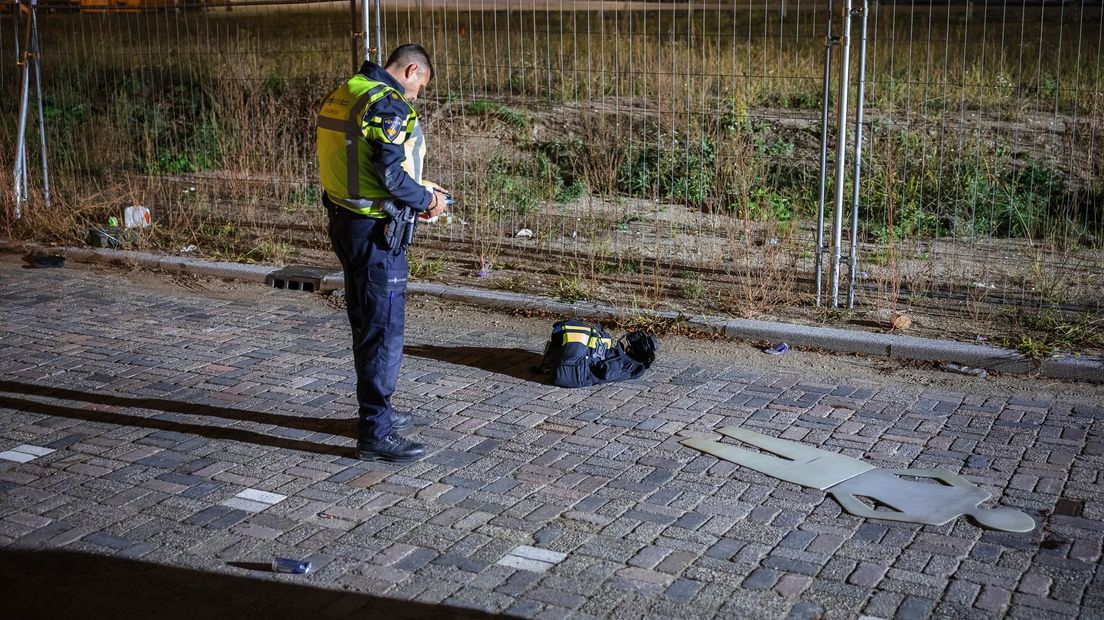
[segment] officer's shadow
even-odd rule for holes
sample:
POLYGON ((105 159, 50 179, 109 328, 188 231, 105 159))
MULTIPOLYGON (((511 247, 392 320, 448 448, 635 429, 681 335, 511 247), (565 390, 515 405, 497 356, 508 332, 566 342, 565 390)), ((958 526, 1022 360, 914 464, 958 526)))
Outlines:
POLYGON ((505 348, 463 346, 413 345, 405 347, 404 352, 408 355, 466 366, 517 378, 522 380, 543 383, 545 378, 540 372, 538 367, 543 358, 542 354, 519 348, 505 348))
POLYGON ((29 384, 0 380, 0 408, 71 419, 192 434, 211 439, 223 439, 337 456, 347 456, 349 448, 322 442, 334 437, 355 437, 355 423, 352 418, 329 419, 277 414, 155 398, 84 392, 67 388, 29 384), (272 431, 274 435, 233 426, 233 422, 249 422, 276 427, 272 431), (17 397, 11 394, 69 400, 91 405, 77 406, 17 397), (228 420, 232 423, 198 423, 189 420, 195 416, 228 420), (127 409, 163 412, 152 416, 126 414, 127 409))

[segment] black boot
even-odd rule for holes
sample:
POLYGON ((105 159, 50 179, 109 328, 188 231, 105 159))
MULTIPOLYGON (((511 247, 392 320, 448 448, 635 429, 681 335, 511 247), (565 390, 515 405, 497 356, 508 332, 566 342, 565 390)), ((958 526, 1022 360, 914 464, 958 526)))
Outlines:
POLYGON ((410 414, 397 411, 392 411, 392 430, 396 432, 406 430, 414 424, 414 416, 410 414))
POLYGON ((366 441, 362 440, 358 442, 356 457, 361 460, 379 460, 400 463, 417 461, 423 457, 425 452, 424 446, 403 437, 395 432, 393 432, 382 439, 374 441, 366 441))

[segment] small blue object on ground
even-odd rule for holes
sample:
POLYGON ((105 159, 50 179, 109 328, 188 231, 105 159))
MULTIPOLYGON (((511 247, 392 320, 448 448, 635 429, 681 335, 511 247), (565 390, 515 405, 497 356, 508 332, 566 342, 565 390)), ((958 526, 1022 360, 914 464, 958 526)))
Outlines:
POLYGON ((764 350, 765 353, 773 355, 781 355, 786 353, 789 349, 788 343, 781 342, 777 344, 764 350))
POLYGON ((300 574, 308 574, 313 566, 310 561, 301 561, 287 558, 275 557, 272 562, 272 570, 277 573, 300 574))

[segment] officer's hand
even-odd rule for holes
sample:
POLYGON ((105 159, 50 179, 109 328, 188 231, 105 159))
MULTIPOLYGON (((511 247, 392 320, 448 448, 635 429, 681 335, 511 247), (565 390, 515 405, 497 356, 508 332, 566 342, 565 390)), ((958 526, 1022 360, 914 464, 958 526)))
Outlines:
POLYGON ((431 201, 425 212, 426 216, 430 218, 436 217, 442 214, 447 210, 447 206, 445 203, 445 194, 434 190, 431 201))
POLYGON ((442 192, 447 194, 452 192, 450 192, 439 185, 433 182, 429 181, 423 181, 423 186, 427 189, 431 191, 438 192, 442 192))

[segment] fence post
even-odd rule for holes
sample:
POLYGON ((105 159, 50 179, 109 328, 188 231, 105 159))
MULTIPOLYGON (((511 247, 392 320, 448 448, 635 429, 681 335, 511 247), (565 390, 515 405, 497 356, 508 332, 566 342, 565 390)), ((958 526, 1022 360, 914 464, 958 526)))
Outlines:
POLYGON ((825 200, 829 109, 830 87, 831 72, 830 70, 832 51, 835 41, 833 34, 832 0, 828 0, 828 13, 829 17, 825 42, 821 129, 820 170, 818 200, 818 223, 816 235, 815 268, 816 306, 820 306, 822 302, 823 284, 824 230, 825 220, 825 200))
POLYGON ((27 197, 26 170, 26 157, 25 140, 27 119, 26 110, 28 105, 29 85, 29 73, 27 65, 27 59, 24 54, 29 44, 29 29, 26 35, 26 39, 22 48, 20 46, 22 15, 22 0, 15 0, 13 8, 13 16, 16 30, 15 43, 17 68, 20 72, 20 98, 14 171, 14 183, 15 195, 14 218, 18 220, 21 216, 21 208, 27 197))
POLYGON ((350 36, 352 67, 354 73, 359 69, 360 63, 359 45, 357 39, 364 35, 357 29, 358 20, 357 11, 357 0, 350 0, 350 22, 351 30, 350 36))
POLYGON ((17 133, 14 173, 15 194, 14 219, 19 219, 22 214, 22 205, 29 200, 29 165, 26 144, 30 103, 30 80, 34 71, 44 185, 45 206, 50 207, 49 181, 40 67, 40 42, 37 24, 37 0, 29 0, 25 8, 22 1, 18 0, 14 4, 14 18, 16 22, 17 33, 16 38, 17 66, 21 72, 19 114, 17 133), (19 28, 23 21, 26 12, 26 21, 21 32, 19 28), (22 34, 23 44, 20 49, 18 38, 22 34))
POLYGON ((363 19, 362 24, 365 38, 364 51, 364 60, 368 61, 372 60, 371 56, 374 48, 376 55, 376 63, 382 66, 383 62, 382 53, 381 0, 375 0, 374 4, 375 22, 375 46, 372 45, 372 39, 369 35, 369 31, 371 26, 370 0, 362 0, 362 11, 363 19))
POLYGON ((856 103, 856 128, 854 152, 851 234, 850 242, 849 269, 848 308, 854 308, 857 264, 859 212, 864 105, 868 15, 869 9, 869 0, 863 0, 861 30, 859 70, 856 103))
POLYGON ((383 66, 382 51, 382 44, 381 11, 381 0, 375 0, 376 37, 375 41, 377 60, 377 64, 383 66))
POLYGON ((843 0, 842 7, 843 29, 840 42, 841 54, 841 63, 839 83, 839 104, 837 120, 838 126, 834 209, 833 214, 832 264, 831 271, 832 307, 836 308, 839 304, 839 289, 840 267, 842 259, 842 223, 845 186, 844 182, 846 149, 849 70, 852 0, 843 0))
MULTIPOLYGON (((372 23, 371 5, 368 0, 361 0, 360 6, 361 22, 361 26, 364 30, 364 60, 368 61, 372 60, 372 37, 369 33, 372 23)), ((377 40, 376 45, 381 44, 377 40)))
POLYGON ((42 88, 41 65, 41 46, 37 21, 36 0, 31 0, 31 50, 33 61, 35 76, 36 98, 39 121, 40 144, 43 181, 44 201, 46 208, 50 208, 51 204, 45 121, 42 88))

